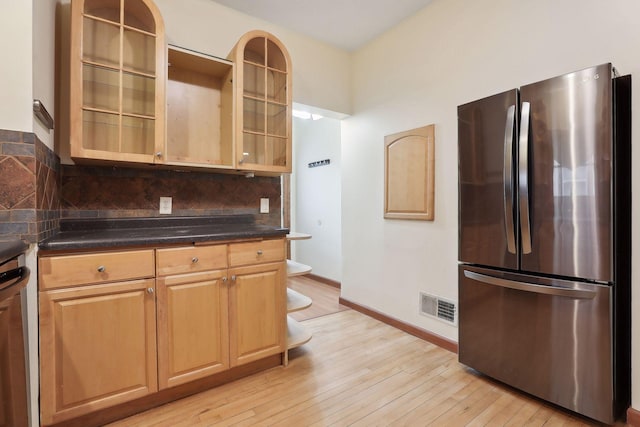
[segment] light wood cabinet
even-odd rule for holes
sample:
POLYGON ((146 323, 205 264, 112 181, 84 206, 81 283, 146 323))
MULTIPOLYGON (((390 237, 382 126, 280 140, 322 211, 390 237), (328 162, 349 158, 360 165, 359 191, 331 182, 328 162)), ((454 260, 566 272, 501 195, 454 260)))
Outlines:
POLYGON ((286 352, 286 266, 284 256, 285 243, 283 238, 243 242, 61 255, 41 255, 39 259, 41 383, 41 418, 44 425, 61 422, 168 388, 213 375, 231 368, 286 352))
POLYGON ((291 120, 292 108, 291 59, 285 47, 273 34, 262 31, 251 31, 242 36, 228 57, 235 63, 234 80, 236 86, 235 101, 235 115, 236 167, 240 170, 250 170, 260 172, 291 173, 291 120))
POLYGON ((256 30, 243 35, 225 60, 179 47, 166 45, 164 23, 158 8, 151 0, 71 0, 69 125, 70 155, 77 162, 123 162, 234 170, 268 175, 290 173, 292 166, 292 82, 291 59, 283 43, 270 33, 256 30))
POLYGON ((202 273, 196 273, 158 278, 157 283, 158 362, 159 388, 163 389, 215 374, 229 368, 229 340, 228 295, 226 269, 202 273))
POLYGON ((284 352, 286 348, 286 289, 285 285, 286 271, 284 261, 253 266, 233 268, 229 269, 230 285, 229 289, 230 309, 230 348, 231 366, 237 366, 275 354, 284 352))
POLYGON ((133 281, 120 282, 45 291, 40 293, 41 411, 41 423, 46 424, 58 423, 100 409, 147 395, 157 390, 155 288, 153 278, 133 281))
POLYGON ((163 21, 158 9, 151 0, 72 0, 71 8, 70 87, 70 153, 74 160, 99 160, 153 163, 164 148, 165 124, 166 47, 163 21))
POLYGON ((65 288, 74 286, 134 279, 153 277, 155 268, 154 261, 154 249, 143 249, 130 251, 86 253, 74 255, 64 255, 39 258, 39 285, 41 290, 46 289, 65 288))
POLYGON ((221 372, 229 368, 229 330, 227 272, 227 244, 206 246, 191 246, 161 249, 157 249, 157 290, 158 356, 159 388, 163 389, 221 372))
POLYGON ((173 46, 168 47, 167 119, 166 162, 176 165, 228 168, 234 168, 233 110, 233 62, 173 46))

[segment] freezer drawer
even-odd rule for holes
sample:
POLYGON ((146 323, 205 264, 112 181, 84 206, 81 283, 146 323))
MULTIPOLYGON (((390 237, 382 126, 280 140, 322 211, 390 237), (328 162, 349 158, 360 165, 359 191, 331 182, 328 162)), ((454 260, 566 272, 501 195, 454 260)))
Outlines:
POLYGON ((612 287, 544 278, 461 265, 459 269, 459 361, 464 364, 500 381, 571 410, 603 422, 614 422, 613 385, 612 287))

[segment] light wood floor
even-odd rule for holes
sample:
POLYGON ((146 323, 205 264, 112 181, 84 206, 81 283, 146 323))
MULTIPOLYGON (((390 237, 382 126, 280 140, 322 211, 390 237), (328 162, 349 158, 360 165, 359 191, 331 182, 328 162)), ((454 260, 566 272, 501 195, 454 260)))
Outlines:
POLYGON ((428 426, 584 426, 595 425, 585 420, 546 405, 539 401, 478 375, 458 363, 456 355, 352 310, 343 310, 302 322, 313 332, 313 340, 291 353, 289 366, 275 368, 163 406, 112 424, 111 427, 142 426, 428 426))

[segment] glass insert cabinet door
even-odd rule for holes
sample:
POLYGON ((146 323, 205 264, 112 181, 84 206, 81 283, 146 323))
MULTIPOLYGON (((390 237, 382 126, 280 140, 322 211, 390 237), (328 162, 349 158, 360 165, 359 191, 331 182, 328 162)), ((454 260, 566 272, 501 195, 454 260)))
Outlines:
POLYGON ((263 31, 252 31, 243 35, 230 55, 235 64, 237 88, 236 93, 236 149, 236 165, 238 169, 280 173, 291 173, 291 60, 285 47, 275 36, 263 31))
POLYGON ((163 20, 157 8, 151 0, 71 0, 70 98, 70 145, 71 157, 75 159, 96 159, 147 163, 162 162, 162 148, 164 144, 164 127, 165 105, 164 98, 166 51, 163 20))

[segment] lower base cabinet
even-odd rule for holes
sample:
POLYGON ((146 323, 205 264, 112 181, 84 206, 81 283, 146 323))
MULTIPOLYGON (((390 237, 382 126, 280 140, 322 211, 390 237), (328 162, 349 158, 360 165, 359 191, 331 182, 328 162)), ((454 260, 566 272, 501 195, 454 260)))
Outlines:
POLYGON ((229 368, 229 349, 228 292, 226 284, 226 271, 218 270, 212 272, 188 274, 157 279, 158 335, 158 348, 159 388, 164 389, 221 372, 229 368))
POLYGON ((230 281, 230 293, 231 367, 251 362, 286 350, 286 264, 282 262, 246 267, 229 269, 230 281))
POLYGON ((47 425, 70 419, 97 410, 144 396, 157 390, 156 339, 156 316, 153 279, 140 280, 53 290, 40 293, 41 423, 47 425))
MULTIPOLYGON (((64 256, 40 257, 40 320, 41 424, 48 425, 62 422, 154 393, 161 390, 217 374, 231 368, 286 352, 286 265, 284 259, 284 239, 217 245, 151 249, 143 259, 154 264, 157 277, 107 283, 76 284, 68 288, 52 275, 57 266, 68 265, 64 256)), ((104 260, 128 258, 126 251, 87 254, 87 259, 74 253, 80 263, 97 263, 94 269, 106 283, 110 274, 114 277, 138 274, 118 271, 118 263, 106 266, 104 260)))

